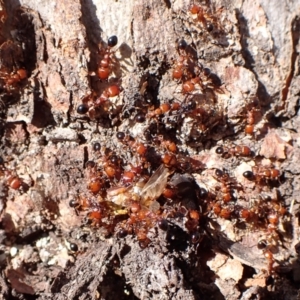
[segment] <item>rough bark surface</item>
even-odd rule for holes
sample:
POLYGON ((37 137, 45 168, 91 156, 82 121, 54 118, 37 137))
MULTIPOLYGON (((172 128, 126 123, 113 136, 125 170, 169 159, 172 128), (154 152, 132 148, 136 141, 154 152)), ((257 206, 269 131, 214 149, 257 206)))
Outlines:
MULTIPOLYGON (((212 12, 215 29, 210 33, 188 12, 193 1, 183 0, 118 1, 106 0, 0 0, 2 11, 7 11, 7 20, 1 13, 0 58, 1 109, 0 132, 0 162, 9 172, 0 169, 0 214, 1 219, 0 240, 0 299, 107 299, 299 299, 298 285, 300 280, 299 245, 300 135, 299 103, 300 95, 300 1, 241 0, 237 1, 215 0, 198 3, 212 12), (243 188, 234 206, 245 206, 245 197, 256 198, 258 181, 248 181, 242 174, 256 164, 250 159, 242 161, 235 157, 226 160, 215 153, 216 145, 242 144, 250 147, 266 165, 271 164, 281 171, 280 179, 267 191, 262 188, 259 198, 275 200, 288 211, 278 225, 274 255, 274 269, 270 270, 265 254, 257 245, 258 241, 272 233, 266 228, 256 228, 205 213, 201 225, 201 242, 193 244, 185 226, 186 218, 169 218, 169 230, 164 231, 154 226, 149 231, 150 245, 143 250, 134 234, 122 238, 106 229, 88 224, 83 213, 69 206, 69 201, 87 193, 86 162, 100 158, 92 149, 96 141, 129 162, 132 158, 127 152, 128 146, 119 144, 115 134, 120 131, 129 132, 137 140, 149 129, 150 120, 138 125, 134 121, 139 110, 145 109, 142 103, 135 111, 134 105, 140 101, 147 103, 186 102, 188 96, 182 92, 182 84, 173 80, 172 73, 179 55, 177 44, 183 38, 189 46, 189 56, 196 58, 198 63, 211 69, 220 90, 218 94, 208 92, 196 99, 209 112, 204 133, 198 133, 188 117, 180 119, 180 130, 174 134, 181 150, 193 157, 202 171, 190 172, 198 185, 212 191, 217 183, 211 172, 216 168, 229 170, 243 188), (123 87, 120 95, 112 100, 113 107, 106 118, 77 114, 77 107, 87 95, 101 92, 113 82, 123 87), (113 35, 118 37, 113 70, 114 78, 102 82, 95 75, 99 58, 99 44, 105 45, 108 37, 113 35), (251 136, 244 135, 245 119, 248 103, 255 97, 260 101, 255 123, 255 134, 251 136), (27 69, 28 77, 10 88, 6 77, 20 67, 27 69), (10 178, 15 176, 22 180, 22 188, 13 189, 10 178), (71 243, 78 245, 79 251, 72 252, 71 243)), ((177 115, 170 118, 170 128, 179 120, 177 115)))

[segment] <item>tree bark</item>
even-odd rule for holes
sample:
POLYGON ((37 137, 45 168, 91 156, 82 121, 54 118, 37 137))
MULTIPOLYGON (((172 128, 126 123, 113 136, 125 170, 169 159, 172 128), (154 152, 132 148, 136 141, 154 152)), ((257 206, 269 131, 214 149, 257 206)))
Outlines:
MULTIPOLYGON (((255 299, 275 297, 279 299, 297 299, 300 267, 298 260, 297 244, 299 240, 299 178, 298 163, 300 158, 299 125, 300 66, 299 62, 300 18, 300 0, 282 1, 202 1, 199 5, 204 8, 206 19, 214 25, 212 32, 206 29, 207 24, 190 13, 191 1, 181 0, 150 1, 74 0, 7 0, 2 3, 2 11, 7 11, 7 19, 2 19, 0 56, 1 62, 1 91, 1 156, 5 162, 0 174, 0 207, 2 228, 0 232, 2 273, 0 284, 2 299, 34 299, 80 299, 255 299), (149 120, 141 125, 134 124, 135 116, 146 107, 135 103, 152 103, 157 107, 161 103, 178 101, 184 107, 191 96, 182 92, 182 84, 173 80, 172 73, 181 52, 177 46, 179 40, 185 40, 189 46, 187 55, 199 65, 210 69, 214 89, 219 86, 219 92, 203 94, 197 100, 210 116, 205 120, 206 130, 194 133, 188 114, 181 122, 180 134, 174 133, 181 151, 202 165, 201 172, 189 171, 198 185, 211 191, 211 170, 225 168, 252 191, 258 183, 244 180, 241 174, 259 160, 274 165, 283 175, 270 191, 261 190, 260 199, 271 198, 289 211, 280 222, 275 256, 276 280, 271 289, 266 280, 269 262, 257 245, 258 240, 270 233, 267 228, 239 228, 239 222, 213 217, 207 212, 201 228, 202 241, 196 245, 190 242, 190 234, 185 227, 185 219, 170 218, 169 231, 163 231, 154 226, 148 233, 152 243, 142 250, 135 236, 129 235, 123 239, 100 228, 89 226, 80 212, 69 206, 69 201, 87 192, 86 161, 100 161, 92 146, 97 142, 125 160, 132 159, 117 139, 115 134, 120 131, 129 132, 137 141, 149 128, 149 120), (102 93, 111 84, 118 84, 122 89, 105 119, 94 114, 78 115, 77 108, 89 96, 102 93), (100 81, 95 73, 108 38, 115 35, 119 38, 114 55, 113 76, 107 81, 100 81), (252 161, 226 160, 216 155, 215 146, 231 144, 248 145, 257 155, 252 161), (258 117, 255 123, 256 131, 253 137, 245 137, 244 130, 249 104, 257 98, 258 117), (20 68, 26 68, 29 77, 9 90, 6 77, 20 68), (12 189, 6 177, 16 173, 22 180, 22 189, 12 189), (79 248, 75 255, 70 249, 70 243, 75 243, 79 248)), ((244 201, 236 200, 235 207, 244 205, 244 201)), ((152 139, 148 144, 156 145, 152 139)))

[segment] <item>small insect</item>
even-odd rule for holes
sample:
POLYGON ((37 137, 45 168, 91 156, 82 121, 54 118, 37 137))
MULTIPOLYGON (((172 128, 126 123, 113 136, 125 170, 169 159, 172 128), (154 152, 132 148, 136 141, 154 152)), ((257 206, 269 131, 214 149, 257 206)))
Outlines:
POLYGON ((174 154, 170 154, 166 153, 162 155, 161 158, 162 163, 167 167, 173 167, 177 165, 177 159, 175 155, 174 154))
POLYGON ((271 167, 257 166, 253 167, 252 166, 252 170, 254 177, 256 181, 257 182, 261 184, 270 182, 271 181, 278 181, 278 180, 280 176, 281 175, 279 170, 271 167))
POLYGON ((250 209, 244 208, 240 208, 238 211, 238 216, 245 221, 248 222, 250 221, 252 217, 252 213, 250 209))
POLYGON ((173 71, 172 75, 173 79, 178 80, 185 82, 189 80, 194 77, 195 77, 195 69, 196 65, 192 58, 191 57, 187 52, 188 46, 185 40, 180 40, 177 45, 178 47, 179 54, 180 54, 176 62, 175 62, 173 71))
POLYGON ((157 136, 155 140, 157 143, 158 147, 160 146, 165 151, 166 149, 168 153, 176 153, 177 151, 177 147, 175 142, 173 141, 164 139, 163 136, 157 136))
POLYGON ((247 112, 246 123, 247 123, 245 127, 245 133, 250 135, 254 133, 255 114, 255 110, 253 108, 247 112))
POLYGON ((218 216, 225 219, 229 219, 231 218, 232 210, 228 207, 225 207, 221 208, 221 209, 218 215, 218 216))
POLYGON ((169 170, 162 164, 153 174, 145 185, 141 191, 142 204, 146 206, 148 206, 163 193, 163 191, 166 187, 169 174, 169 170))
POLYGON ((117 61, 114 55, 111 50, 113 47, 117 45, 118 41, 118 40, 117 36, 112 36, 108 38, 107 45, 108 46, 104 52, 103 56, 99 63, 96 73, 100 80, 107 80, 111 73, 113 64, 117 61))
POLYGON ((247 157, 251 155, 251 150, 248 146, 242 145, 233 145, 229 147, 225 146, 218 146, 215 151, 216 151, 216 153, 221 155, 227 158, 231 156, 240 156, 247 157))
POLYGON ((168 103, 164 103, 160 105, 159 108, 155 109, 155 110, 148 113, 147 116, 147 117, 151 118, 156 117, 156 118, 165 114, 171 110, 171 105, 168 103))
POLYGON ((97 107, 101 105, 107 101, 111 98, 119 95, 121 91, 121 89, 119 85, 115 84, 113 85, 111 85, 106 88, 99 97, 98 97, 92 102, 92 106, 97 107))
POLYGON ((6 169, 7 168, 3 167, 1 168, 0 169, 0 176, 4 176, 5 182, 7 186, 15 190, 17 190, 21 188, 23 184, 23 182, 22 180, 14 171, 6 169))
POLYGON ((222 10, 222 8, 218 9, 215 13, 212 12, 208 9, 196 4, 193 4, 190 8, 189 10, 192 15, 196 16, 196 20, 201 24, 203 29, 204 29, 208 32, 216 31, 220 32, 223 31, 221 25, 217 16, 222 10))
POLYGON ((201 86, 201 81, 200 77, 194 77, 188 80, 183 83, 182 88, 183 93, 190 93, 194 91, 196 86, 197 85, 201 86))
POLYGON ((182 40, 181 39, 178 43, 178 48, 181 53, 175 65, 173 72, 173 79, 177 79, 178 80, 182 78, 185 74, 187 72, 188 58, 187 54, 185 52, 186 47, 187 49, 187 45, 186 41, 182 40))
POLYGON ((254 133, 254 130, 257 117, 257 113, 260 112, 260 108, 258 100, 256 97, 253 97, 250 102, 246 107, 247 112, 246 113, 246 118, 245 133, 251 135, 254 133))
POLYGON ((11 188, 17 190, 22 186, 22 180, 17 176, 9 176, 7 179, 7 185, 11 188))
POLYGON ((77 109, 77 113, 83 115, 89 112, 91 112, 95 110, 95 108, 102 106, 103 110, 108 110, 111 104, 109 100, 110 98, 115 97, 119 95, 121 91, 121 87, 117 84, 113 84, 105 88, 103 92, 102 92, 100 96, 97 96, 95 92, 93 92, 82 99, 83 103, 78 106, 77 109))
POLYGON ((267 248, 268 249, 264 250, 264 257, 267 259, 268 263, 268 271, 270 275, 273 271, 273 267, 275 262, 274 257, 272 252, 267 248))
POLYGON ((24 69, 18 69, 18 70, 9 74, 2 72, 0 72, 0 78, 4 80, 5 84, 5 87, 7 91, 11 91, 11 90, 15 89, 16 85, 27 78, 27 71, 24 69))
POLYGON ((128 207, 128 203, 132 203, 132 201, 136 201, 144 207, 149 207, 163 192, 166 186, 169 173, 168 169, 161 165, 153 174, 147 182, 143 184, 143 181, 138 181, 133 184, 134 180, 133 174, 128 172, 124 172, 123 176, 130 176, 123 178, 123 184, 125 184, 127 180, 133 185, 131 186, 117 186, 107 189, 107 200, 116 204, 123 207, 128 207))

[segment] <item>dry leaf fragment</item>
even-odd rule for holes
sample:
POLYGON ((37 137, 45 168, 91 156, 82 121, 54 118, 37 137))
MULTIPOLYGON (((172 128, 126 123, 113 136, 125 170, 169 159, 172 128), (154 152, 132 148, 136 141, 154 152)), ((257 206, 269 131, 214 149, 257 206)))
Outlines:
POLYGON ((246 280, 245 285, 247 287, 257 286, 264 287, 266 286, 266 279, 264 278, 250 278, 246 280))
POLYGON ((260 154, 261 155, 267 158, 285 159, 288 154, 292 151, 293 147, 288 143, 289 139, 285 138, 283 138, 281 133, 274 129, 269 131, 264 140, 261 147, 260 154))
POLYGON ((242 265, 238 260, 232 259, 228 259, 228 257, 223 254, 217 253, 214 259, 208 262, 208 266, 213 270, 214 270, 221 280, 228 280, 232 279, 236 282, 237 282, 242 278, 243 274, 243 269, 244 269, 242 265))
POLYGON ((7 277, 9 280, 11 284, 12 288, 14 288, 17 292, 27 294, 31 294, 32 296, 35 292, 33 288, 25 283, 26 282, 23 282, 26 278, 25 274, 20 269, 14 270, 15 269, 10 269, 8 270, 7 271, 7 277))

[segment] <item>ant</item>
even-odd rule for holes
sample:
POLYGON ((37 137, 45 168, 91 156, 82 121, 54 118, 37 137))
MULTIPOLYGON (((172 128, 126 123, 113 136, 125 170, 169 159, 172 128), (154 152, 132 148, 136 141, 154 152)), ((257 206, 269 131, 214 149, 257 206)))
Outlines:
POLYGON ((108 86, 102 93, 93 103, 94 107, 97 107, 109 100, 109 98, 111 98, 119 95, 121 91, 121 89, 119 85, 115 84, 114 85, 108 86))
POLYGON ((165 140, 164 141, 163 136, 158 136, 156 139, 159 143, 160 141, 160 145, 169 152, 174 153, 178 152, 177 151, 177 148, 176 143, 169 140, 165 140))
POLYGON ((108 110, 107 104, 109 107, 110 103, 109 98, 115 97, 119 95, 121 91, 121 89, 119 85, 115 84, 112 85, 108 86, 102 93, 98 98, 95 93, 96 92, 93 92, 82 100, 83 103, 78 106, 77 109, 77 113, 80 114, 85 114, 90 111, 92 111, 96 108, 102 106, 104 110, 108 110))
MULTIPOLYGON (((259 183, 273 181, 278 181, 280 176, 281 175, 279 170, 271 167, 257 166, 253 167, 252 166, 252 171, 251 178, 255 178, 255 180, 259 183)), ((245 171, 243 175, 247 178, 245 173, 249 171, 245 171)), ((250 174, 249 172, 249 176, 250 178, 250 174)))
POLYGON ((198 85, 202 91, 209 90, 211 90, 215 92, 224 93, 224 92, 221 87, 222 85, 221 79, 214 73, 212 73, 210 69, 206 67, 204 69, 202 66, 197 68, 197 76, 194 77, 184 82, 182 88, 183 93, 190 93, 194 91, 196 87, 196 85, 198 85))
POLYGON ((187 53, 188 46, 185 40, 180 40, 178 43, 178 50, 180 55, 175 65, 172 76, 174 80, 181 80, 183 83, 182 88, 182 92, 185 93, 190 93, 195 90, 195 85, 198 85, 197 84, 201 86, 201 78, 195 74, 199 74, 200 70, 200 68, 195 61, 191 59, 190 54, 187 53))
POLYGON ((112 69, 112 65, 115 60, 115 58, 112 52, 111 51, 112 48, 117 45, 118 41, 118 40, 117 36, 112 36, 108 38, 107 45, 108 46, 104 52, 103 58, 102 59, 99 64, 97 71, 97 76, 102 80, 107 80, 110 74, 112 69))
POLYGON ((232 215, 233 209, 231 207, 224 205, 223 205, 218 201, 216 202, 214 202, 210 203, 210 208, 214 214, 218 217, 220 217, 224 219, 230 219, 232 215))
POLYGON ((253 108, 247 112, 246 123, 247 123, 245 127, 245 133, 251 135, 254 133, 255 114, 255 108, 253 108))
POLYGON ((220 181, 221 185, 220 187, 221 197, 220 197, 223 202, 226 203, 231 202, 229 201, 233 200, 233 190, 232 192, 233 179, 229 177, 228 173, 223 171, 219 169, 215 169, 215 178, 220 181))
POLYGON ((247 109, 246 118, 246 124, 245 129, 244 129, 246 134, 251 135, 254 133, 254 125, 256 121, 256 116, 257 112, 260 112, 260 108, 259 106, 258 99, 256 98, 254 98, 251 102, 246 108, 247 109))
POLYGON ((267 270, 269 274, 272 274, 273 272, 274 265, 275 261, 274 256, 271 250, 272 246, 272 245, 269 244, 267 240, 260 240, 257 244, 257 248, 261 250, 262 250, 263 254, 267 261, 267 266, 268 270, 267 270))
POLYGON ((131 184, 137 180, 140 176, 143 170, 144 169, 140 166, 136 166, 136 167, 130 164, 130 168, 124 171, 123 173, 120 181, 124 184, 127 185, 131 184))
POLYGON ((223 157, 227 158, 231 156, 238 156, 249 157, 251 154, 251 150, 248 146, 242 145, 233 145, 229 147, 224 146, 220 146, 216 148, 215 152, 220 155, 225 156, 223 157))
POLYGON ((173 72, 173 79, 179 80, 184 79, 182 80, 186 80, 192 76, 189 69, 192 62, 189 56, 186 51, 188 46, 185 40, 180 40, 178 43, 178 50, 180 55, 175 65, 173 72))
POLYGON ((18 83, 27 78, 27 71, 24 69, 21 68, 16 71, 9 74, 8 74, 4 72, 0 72, 0 78, 4 80, 5 84, 6 90, 13 90, 18 83))
POLYGON ((217 9, 219 10, 215 13, 209 12, 209 10, 204 8, 199 5, 195 4, 193 4, 190 8, 189 10, 192 15, 196 15, 197 20, 201 23, 203 28, 208 32, 219 31, 217 32, 223 31, 218 19, 216 16, 219 12, 221 12, 223 8, 217 9))
POLYGON ((164 103, 160 105, 158 109, 157 107, 154 111, 149 112, 147 115, 147 117, 152 118, 156 117, 156 118, 167 113, 168 112, 172 109, 171 105, 168 103, 164 103))
POLYGON ((7 186, 15 190, 18 190, 23 184, 23 182, 21 178, 17 175, 15 171, 9 170, 5 167, 0 165, 0 175, 1 177, 4 176, 6 183, 7 186))
POLYGON ((96 194, 100 192, 104 186, 104 183, 101 177, 101 173, 97 170, 97 168, 96 164, 92 161, 87 161, 86 164, 85 164, 87 177, 89 181, 88 184, 88 189, 94 194, 96 194))
POLYGON ((69 202, 69 206, 74 209, 77 215, 79 215, 79 209, 80 211, 84 211, 88 210, 91 205, 91 200, 88 198, 82 195, 79 195, 78 199, 71 199, 69 202))

